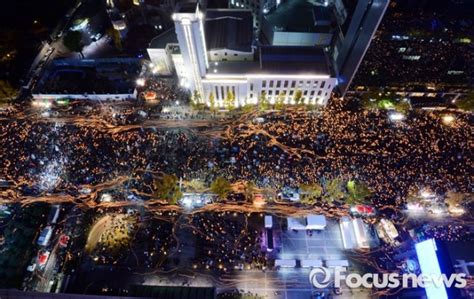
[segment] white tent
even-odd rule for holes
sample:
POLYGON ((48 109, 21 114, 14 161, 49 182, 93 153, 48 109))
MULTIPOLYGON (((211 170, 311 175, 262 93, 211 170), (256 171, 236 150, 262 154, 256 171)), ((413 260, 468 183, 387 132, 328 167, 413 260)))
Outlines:
POLYGON ((307 224, 306 229, 311 230, 324 230, 327 224, 325 216, 321 215, 310 215, 308 216, 307 217, 307 224))
POLYGON ((288 226, 288 230, 305 230, 306 228, 306 223, 304 218, 297 218, 289 217, 287 218, 288 226))

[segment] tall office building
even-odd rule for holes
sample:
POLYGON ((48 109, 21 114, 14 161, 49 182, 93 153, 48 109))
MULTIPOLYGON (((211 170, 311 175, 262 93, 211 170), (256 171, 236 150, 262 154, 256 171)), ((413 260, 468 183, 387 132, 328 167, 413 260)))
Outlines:
POLYGON ((346 32, 341 40, 340 47, 334 56, 335 62, 335 67, 338 73, 338 90, 340 94, 344 95, 352 81, 362 61, 374 35, 383 17, 388 5, 389 0, 359 0, 351 17, 349 25, 346 32))

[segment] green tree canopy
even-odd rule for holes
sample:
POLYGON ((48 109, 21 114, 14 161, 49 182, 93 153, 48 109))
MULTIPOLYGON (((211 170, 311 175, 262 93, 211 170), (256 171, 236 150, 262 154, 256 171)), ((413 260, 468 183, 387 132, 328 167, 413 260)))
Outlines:
POLYGON ((280 92, 276 100, 275 105, 275 109, 278 110, 282 110, 284 107, 285 94, 284 92, 280 92))
POLYGON ((303 99, 302 95, 303 95, 302 91, 298 89, 298 91, 297 89, 294 95, 294 100, 295 104, 299 105, 299 103, 300 105, 303 99))
POLYGON ((230 89, 227 93, 226 97, 224 101, 224 104, 226 108, 230 111, 234 109, 235 109, 235 97, 232 91, 230 89))
POLYGON ((209 101, 211 113, 212 111, 213 113, 217 112, 217 108, 214 94, 212 91, 209 95, 209 101))
POLYGON ((178 179, 175 174, 171 175, 165 174, 160 178, 155 180, 154 183, 154 196, 160 199, 168 200, 168 203, 173 205, 177 204, 178 200, 182 197, 182 193, 178 185, 178 179))
POLYGON ((260 95, 258 104, 261 111, 267 110, 269 106, 269 103, 267 95, 265 91, 262 91, 261 95, 260 95))
POLYGON ((226 199, 229 194, 232 190, 230 182, 226 179, 222 177, 218 177, 212 182, 211 187, 211 191, 216 194, 217 194, 220 199, 226 199))
POLYGON ((335 178, 327 181, 324 187, 324 194, 323 199, 326 201, 331 203, 335 200, 339 200, 345 198, 346 195, 343 189, 343 184, 341 179, 337 178, 335 178))
POLYGON ((366 184, 362 182, 353 180, 349 180, 351 181, 348 181, 346 186, 348 191, 349 199, 349 201, 356 203, 361 202, 363 202, 366 198, 367 197, 371 195, 371 191, 370 190, 366 184))
POLYGON ((85 57, 82 53, 83 48, 82 37, 82 33, 79 31, 70 31, 64 36, 63 41, 63 43, 66 48, 73 52, 77 52, 80 53, 81 57, 85 57))
POLYGON ((301 184, 299 187, 300 191, 300 196, 301 200, 303 203, 314 204, 318 198, 320 198, 322 194, 323 190, 322 186, 318 183, 314 182, 316 183, 305 184, 301 184))
POLYGON ((458 108, 466 111, 470 112, 474 111, 474 92, 471 92, 466 95, 466 96, 461 98, 457 100, 456 105, 458 108))
POLYGON ((256 185, 252 182, 247 182, 244 188, 244 195, 247 201, 252 201, 255 195, 256 191, 256 185))

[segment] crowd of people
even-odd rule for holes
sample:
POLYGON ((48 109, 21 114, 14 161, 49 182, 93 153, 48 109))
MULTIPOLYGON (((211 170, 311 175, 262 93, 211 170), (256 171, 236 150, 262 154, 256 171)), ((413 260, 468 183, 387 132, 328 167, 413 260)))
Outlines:
POLYGON ((447 225, 425 225, 422 230, 423 236, 427 239, 434 238, 438 240, 447 241, 472 241, 473 237, 468 228, 462 225, 457 225, 449 224, 447 225))
POLYGON ((470 66, 474 64, 474 53, 473 49, 474 25, 471 16, 461 17, 439 13, 434 15, 419 12, 415 9, 411 11, 401 11, 397 8, 390 8, 384 17, 376 36, 372 41, 366 56, 354 79, 353 86, 400 86, 434 84, 461 86, 472 85, 474 81, 474 72, 470 66))
POLYGON ((229 148, 238 148, 239 152, 235 154, 235 162, 227 167, 227 175, 234 180, 242 179, 253 180, 259 185, 290 186, 298 186, 302 183, 318 182, 336 177, 340 177, 346 180, 355 179, 364 181, 374 193, 376 202, 381 205, 390 204, 402 204, 407 194, 415 188, 430 187, 436 194, 442 194, 449 189, 467 193, 470 189, 469 169, 470 153, 468 144, 470 119, 468 115, 457 115, 456 126, 448 126, 442 123, 439 113, 413 112, 404 120, 399 122, 391 121, 386 111, 376 111, 360 110, 356 112, 347 110, 346 106, 350 104, 347 99, 343 101, 335 101, 323 111, 321 116, 317 114, 310 115, 297 113, 267 115, 265 123, 251 128, 247 126, 237 126, 233 129, 231 138, 227 140, 229 148), (292 147, 308 150, 314 154, 302 153, 301 158, 287 153, 276 146, 268 147, 269 137, 262 134, 250 134, 261 129, 276 137, 277 141, 292 147))
POLYGON ((412 112, 403 120, 396 123, 389 118, 386 111, 348 110, 351 100, 336 100, 320 114, 302 112, 274 113, 266 114, 264 123, 235 123, 228 128, 230 133, 221 139, 202 136, 184 128, 163 130, 136 128, 116 133, 86 126, 68 124, 60 125, 24 120, 9 121, 0 127, 2 152, 1 157, 3 176, 19 183, 25 193, 36 194, 43 192, 78 190, 81 184, 97 184, 139 171, 162 172, 176 175, 187 180, 197 178, 209 184, 218 174, 232 181, 243 180, 252 181, 263 187, 298 186, 302 183, 319 182, 337 177, 364 181, 374 193, 379 204, 400 204, 409 192, 418 187, 427 187, 439 195, 447 191, 468 192, 470 185, 468 164, 471 158, 468 145, 470 117, 464 114, 456 115, 455 126, 443 124, 440 113, 412 112))
POLYGON ((218 213, 206 214, 205 217, 197 215, 192 218, 193 232, 197 239, 197 247, 201 252, 196 255, 196 259, 194 263, 197 268, 229 272, 235 269, 260 269, 264 270, 267 266, 267 258, 261 247, 262 241, 261 231, 257 227, 253 227, 256 221, 250 221, 246 214, 226 213, 218 213))

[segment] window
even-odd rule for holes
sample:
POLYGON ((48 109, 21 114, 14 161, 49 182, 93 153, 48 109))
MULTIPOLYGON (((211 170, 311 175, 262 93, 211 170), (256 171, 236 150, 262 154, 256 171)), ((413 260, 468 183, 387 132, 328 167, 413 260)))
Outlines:
POLYGON ((308 91, 306 89, 303 93, 304 96, 307 96, 308 95, 308 91))
POLYGON ((274 82, 273 80, 270 80, 269 87, 272 88, 273 88, 274 82))
POLYGON ((266 86, 266 80, 263 80, 262 83, 262 88, 265 88, 266 86))
POLYGON ((250 85, 250 91, 253 91, 254 86, 252 82, 250 85))
POLYGON ((295 88, 296 84, 296 81, 292 81, 291 86, 291 88, 295 88))
POLYGON ((238 56, 238 54, 234 53, 234 56, 238 56))
POLYGON ((253 93, 250 93, 250 97, 252 100, 253 96, 253 93))
POLYGON ((322 81, 321 86, 321 88, 324 88, 325 84, 326 81, 322 81))
POLYGON ((225 95, 224 91, 224 87, 222 85, 221 87, 221 99, 224 99, 226 95, 225 95))
POLYGON ((288 86, 288 80, 285 80, 284 83, 284 88, 287 88, 288 86))
POLYGON ((214 56, 218 56, 218 53, 214 53, 214 56))
POLYGON ((227 52, 225 52, 224 55, 227 56, 227 52))
POLYGON ((276 84, 276 88, 280 88, 281 84, 281 80, 277 80, 276 84))
POLYGON ((292 89, 289 94, 291 96, 293 96, 294 92, 292 89))
POLYGON ((331 87, 331 85, 328 85, 328 89, 332 88, 331 87))
POLYGON ((215 86, 215 96, 218 100, 220 98, 219 95, 218 88, 219 87, 215 86))
POLYGON ((319 96, 323 93, 322 92, 320 89, 318 92, 318 96, 319 96))
POLYGON ((308 87, 311 83, 311 81, 307 81, 307 82, 308 87))
POLYGON ((310 94, 310 95, 312 98, 315 94, 315 90, 312 90, 310 94))
POLYGON ((273 90, 269 90, 268 95, 271 96, 273 95, 273 90))

